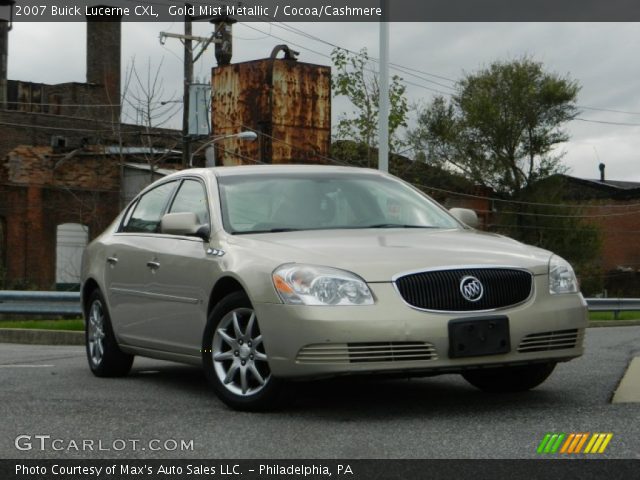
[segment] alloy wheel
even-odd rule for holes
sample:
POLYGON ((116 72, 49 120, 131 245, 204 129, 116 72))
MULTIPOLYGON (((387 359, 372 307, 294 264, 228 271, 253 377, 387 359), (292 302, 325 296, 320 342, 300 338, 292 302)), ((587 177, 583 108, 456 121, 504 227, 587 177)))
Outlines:
POLYGON ((104 343, 105 336, 104 329, 104 313, 102 304, 99 300, 95 300, 92 304, 90 308, 88 326, 89 357, 93 365, 97 366, 101 364, 103 357, 105 348, 104 343))
POLYGON ((231 393, 242 396, 249 396, 260 392, 267 384, 271 377, 268 361, 255 313, 251 308, 237 308, 230 311, 221 319, 214 333, 212 347, 212 355, 215 373, 222 384, 231 393))

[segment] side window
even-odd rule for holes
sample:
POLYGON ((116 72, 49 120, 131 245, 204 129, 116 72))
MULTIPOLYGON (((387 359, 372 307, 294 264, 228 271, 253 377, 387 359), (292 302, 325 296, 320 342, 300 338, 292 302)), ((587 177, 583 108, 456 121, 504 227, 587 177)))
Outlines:
POLYGON ((183 182, 177 194, 169 211, 171 213, 194 212, 198 217, 199 223, 209 225, 210 219, 206 193, 202 184, 198 180, 187 180, 183 182))
POLYGON ((157 232, 158 230, 161 217, 169 201, 171 194, 176 186, 176 182, 170 182, 159 186, 144 194, 140 199, 134 209, 130 217, 123 227, 123 232, 157 232))

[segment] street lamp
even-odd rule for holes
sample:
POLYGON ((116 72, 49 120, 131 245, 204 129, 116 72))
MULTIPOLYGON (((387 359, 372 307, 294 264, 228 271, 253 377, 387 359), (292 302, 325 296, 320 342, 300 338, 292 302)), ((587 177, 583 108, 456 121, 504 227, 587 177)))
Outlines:
POLYGON ((206 167, 212 167, 216 166, 215 149, 213 144, 219 141, 232 138, 236 138, 248 141, 255 141, 257 138, 257 134, 252 131, 244 131, 234 134, 224 135, 212 138, 194 151, 190 156, 189 166, 193 168, 193 159, 196 154, 203 149, 207 149, 205 153, 206 161, 206 167))
POLYGON ((12 28, 13 12, 13 8, 15 4, 15 0, 0 0, 0 14, 0 21, 5 21, 8 23, 7 30, 9 32, 12 28), (6 9, 2 7, 9 7, 9 14, 7 18, 1 13, 6 9))

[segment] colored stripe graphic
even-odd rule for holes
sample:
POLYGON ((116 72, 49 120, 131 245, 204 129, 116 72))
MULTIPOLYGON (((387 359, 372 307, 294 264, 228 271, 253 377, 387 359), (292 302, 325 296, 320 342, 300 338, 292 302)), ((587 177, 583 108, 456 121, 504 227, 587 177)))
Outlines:
POLYGON ((589 435, 589 433, 583 433, 581 438, 574 452, 575 453, 577 454, 580 453, 583 447, 583 446, 587 439, 589 435))
POLYGON ((582 453, 587 454, 599 454, 604 453, 613 436, 613 433, 573 433, 546 433, 537 448, 537 453, 542 454, 578 454, 582 453))
POLYGON ((604 453, 613 435, 612 433, 599 433, 594 435, 590 441, 588 447, 585 451, 585 453, 592 453, 590 454, 599 453, 604 453))
POLYGON ((611 433, 607 433, 605 439, 602 444, 599 451, 598 452, 599 454, 604 453, 605 450, 611 440, 613 436, 613 434, 611 433))
POLYGON ((537 453, 543 453, 546 445, 550 439, 551 438, 551 434, 549 433, 547 433, 539 445, 537 449, 537 453))
POLYGON ((552 454, 557 453, 572 454, 587 453, 591 454, 598 453, 604 453, 613 437, 613 433, 577 433, 549 433, 545 434, 536 451, 542 454, 552 454))

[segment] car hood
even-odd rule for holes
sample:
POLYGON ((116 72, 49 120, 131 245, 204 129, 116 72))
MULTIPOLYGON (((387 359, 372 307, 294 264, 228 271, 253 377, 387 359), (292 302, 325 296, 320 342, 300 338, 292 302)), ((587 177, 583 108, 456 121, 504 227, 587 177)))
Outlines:
POLYGON ((260 234, 236 235, 229 237, 228 242, 274 262, 274 268, 283 263, 305 263, 340 268, 356 273, 368 282, 389 282, 394 275, 410 271, 461 266, 507 266, 527 269, 534 274, 546 274, 551 252, 523 244, 507 237, 473 230, 411 229, 372 229, 350 230, 321 230, 260 234))

